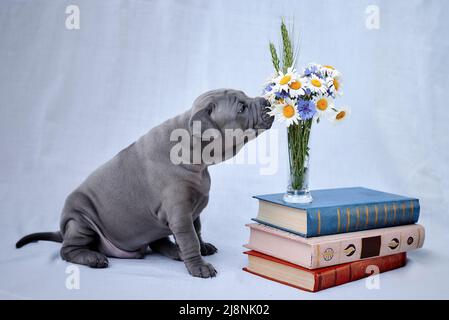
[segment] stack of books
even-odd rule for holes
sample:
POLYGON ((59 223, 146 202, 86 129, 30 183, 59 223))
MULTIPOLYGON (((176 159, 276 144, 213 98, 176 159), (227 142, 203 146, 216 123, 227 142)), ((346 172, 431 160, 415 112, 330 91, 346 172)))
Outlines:
POLYGON ((259 209, 257 217, 252 219, 258 223, 247 224, 250 230, 250 241, 244 246, 251 250, 244 253, 248 255, 248 265, 243 270, 274 281, 301 289, 314 292, 363 278, 375 273, 383 272, 403 267, 406 263, 406 251, 423 247, 424 237, 424 228, 418 223, 420 207, 418 199, 382 192, 360 187, 312 191, 313 202, 305 205, 283 202, 283 194, 275 194, 255 196, 259 201, 259 209))

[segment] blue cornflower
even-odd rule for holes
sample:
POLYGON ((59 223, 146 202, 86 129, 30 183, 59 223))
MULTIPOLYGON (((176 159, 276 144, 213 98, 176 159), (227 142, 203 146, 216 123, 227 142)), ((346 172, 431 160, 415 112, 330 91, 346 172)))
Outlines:
POLYGON ((312 76, 310 75, 314 74, 318 76, 321 77, 320 69, 318 65, 314 64, 310 64, 305 68, 304 73, 305 76, 312 76))
POLYGON ((267 93, 271 91, 275 83, 271 83, 269 84, 265 87, 264 92, 267 93))
POLYGON ((306 120, 310 119, 314 116, 317 111, 316 112, 316 107, 314 102, 310 100, 306 100, 298 99, 297 103, 297 107, 298 113, 302 120, 306 120))
POLYGON ((283 90, 279 92, 275 92, 276 99, 284 99, 288 97, 289 97, 289 96, 288 92, 287 92, 283 90))
POLYGON ((312 94, 312 92, 310 88, 305 88, 304 92, 304 96, 307 98, 311 98, 312 94))

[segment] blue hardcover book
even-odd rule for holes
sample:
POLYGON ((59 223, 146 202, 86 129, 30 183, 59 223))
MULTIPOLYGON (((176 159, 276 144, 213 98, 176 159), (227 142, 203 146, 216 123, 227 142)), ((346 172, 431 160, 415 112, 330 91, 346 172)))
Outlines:
POLYGON ((254 196, 259 202, 259 212, 257 217, 251 220, 306 237, 319 236, 394 226, 417 223, 419 216, 420 207, 418 199, 382 192, 361 187, 329 189, 311 191, 313 198, 313 202, 309 204, 293 204, 283 201, 283 194, 274 194, 254 196))

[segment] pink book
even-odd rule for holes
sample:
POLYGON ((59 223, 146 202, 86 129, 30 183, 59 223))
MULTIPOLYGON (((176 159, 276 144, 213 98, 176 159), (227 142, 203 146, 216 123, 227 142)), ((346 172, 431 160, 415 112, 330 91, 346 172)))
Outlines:
POLYGON ((308 269, 313 269, 377 257, 395 254, 422 247, 425 236, 424 228, 420 225, 416 224, 346 233, 318 237, 306 238, 261 224, 254 223, 245 225, 250 228, 250 240, 244 247, 293 263, 308 269))

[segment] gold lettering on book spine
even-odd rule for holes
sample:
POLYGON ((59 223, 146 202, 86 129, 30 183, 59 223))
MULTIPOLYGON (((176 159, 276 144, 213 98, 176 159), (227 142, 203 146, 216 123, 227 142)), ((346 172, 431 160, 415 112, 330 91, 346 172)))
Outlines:
POLYGON ((413 219, 414 215, 414 204, 413 199, 410 203, 410 212, 411 210, 410 215, 410 223, 413 219))
POLYGON ((395 224, 396 220, 396 212, 397 208, 395 203, 393 203, 393 214, 394 212, 393 217, 393 224, 395 224))
POLYGON ((341 232, 340 231, 340 222, 341 216, 340 218, 341 213, 340 212, 340 208, 337 208, 337 220, 338 218, 337 225, 337 233, 341 232))
POLYGON ((377 205, 374 206, 375 210, 375 226, 377 226, 378 218, 378 209, 377 205))
POLYGON ((384 226, 387 222, 388 218, 388 208, 387 204, 384 204, 384 226))
POLYGON ((401 221, 402 223, 405 219, 406 209, 406 205, 404 201, 402 204, 402 216, 401 221))
POLYGON ((346 232, 348 232, 350 225, 350 208, 346 208, 347 221, 346 228, 346 232))
POLYGON ((360 210, 357 206, 356 211, 356 218, 357 216, 356 221, 356 225, 355 229, 358 230, 359 226, 360 214, 360 210))
POLYGON ((366 221, 365 222, 365 228, 367 228, 369 223, 369 210, 368 206, 365 206, 366 221))
POLYGON ((321 222, 320 211, 318 208, 317 215, 317 235, 320 235, 321 227, 321 222))

